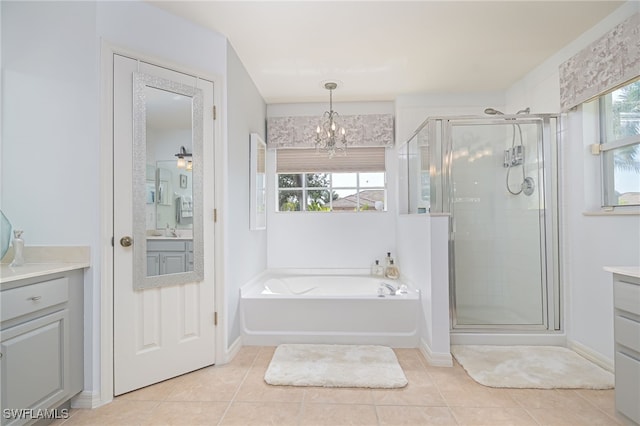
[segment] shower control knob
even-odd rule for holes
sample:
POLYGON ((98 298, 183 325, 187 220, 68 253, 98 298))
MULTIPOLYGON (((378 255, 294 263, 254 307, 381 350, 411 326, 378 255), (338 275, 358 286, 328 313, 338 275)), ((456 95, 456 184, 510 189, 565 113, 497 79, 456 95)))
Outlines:
POLYGON ((125 236, 121 238, 120 241, 121 246, 126 247, 130 247, 133 243, 133 238, 129 236, 125 236))

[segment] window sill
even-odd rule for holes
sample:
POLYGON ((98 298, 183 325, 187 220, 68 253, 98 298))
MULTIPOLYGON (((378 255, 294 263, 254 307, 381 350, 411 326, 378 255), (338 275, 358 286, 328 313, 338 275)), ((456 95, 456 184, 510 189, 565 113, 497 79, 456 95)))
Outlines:
POLYGON ((625 208, 614 208, 610 210, 603 210, 605 209, 591 211, 587 211, 583 212, 583 216, 640 216, 640 207, 627 207, 625 208))

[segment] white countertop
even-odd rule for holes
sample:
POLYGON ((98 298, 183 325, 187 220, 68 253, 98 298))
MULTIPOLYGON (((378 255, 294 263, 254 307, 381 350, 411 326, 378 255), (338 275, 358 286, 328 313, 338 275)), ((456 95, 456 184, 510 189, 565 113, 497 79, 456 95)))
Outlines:
POLYGON ((603 268, 605 269, 603 270, 617 274, 624 275, 637 278, 640 278, 640 266, 608 266, 603 268))
POLYGON ((90 248, 85 246, 28 246, 24 248, 24 256, 25 262, 22 266, 16 267, 11 267, 10 263, 13 259, 13 251, 11 247, 0 265, 0 284, 11 282, 23 279, 38 277, 50 274, 86 268, 90 267, 90 248))
POLYGON ((24 265, 17 267, 12 267, 7 264, 0 264, 0 284, 11 282, 18 280, 42 276, 55 273, 85 268, 91 265, 87 262, 53 262, 49 263, 25 263, 24 265))

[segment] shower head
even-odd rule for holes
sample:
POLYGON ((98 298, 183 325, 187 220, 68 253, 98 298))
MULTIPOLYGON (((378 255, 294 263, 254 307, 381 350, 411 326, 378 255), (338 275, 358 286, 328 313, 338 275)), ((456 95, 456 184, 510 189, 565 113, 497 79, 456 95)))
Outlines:
POLYGON ((516 114, 529 114, 530 112, 530 107, 528 107, 524 109, 517 112, 516 114))
POLYGON ((484 111, 485 114, 492 115, 504 115, 504 113, 500 111, 493 108, 486 108, 484 111))

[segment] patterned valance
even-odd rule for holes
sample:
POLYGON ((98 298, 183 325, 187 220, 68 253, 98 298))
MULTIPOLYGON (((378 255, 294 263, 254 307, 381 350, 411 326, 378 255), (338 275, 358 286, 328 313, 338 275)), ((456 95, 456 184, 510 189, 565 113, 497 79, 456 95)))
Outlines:
MULTIPOLYGON (((267 119, 267 147, 272 148, 309 148, 315 146, 316 129, 321 121, 321 116, 292 116, 288 117, 271 117, 267 119)), ((345 136, 349 146, 391 146, 394 142, 394 119, 392 114, 378 114, 376 115, 362 115, 340 116, 340 123, 346 130, 345 136)))
POLYGON ((640 75, 640 13, 636 13, 618 25, 587 47, 559 66, 560 82, 560 104, 562 111, 566 111, 573 107, 602 94, 640 75))

